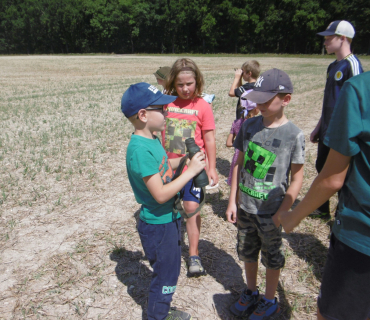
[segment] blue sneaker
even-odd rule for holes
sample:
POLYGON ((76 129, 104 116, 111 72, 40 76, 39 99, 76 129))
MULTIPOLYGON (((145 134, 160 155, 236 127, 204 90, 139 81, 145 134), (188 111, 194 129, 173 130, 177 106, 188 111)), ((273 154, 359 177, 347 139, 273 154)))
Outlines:
POLYGON ((256 295, 252 295, 252 291, 248 289, 244 289, 238 301, 237 301, 233 304, 230 307, 230 311, 235 315, 239 317, 244 317, 250 315, 253 311, 255 307, 256 307, 259 300, 259 293, 256 295))
POLYGON ((267 301, 262 298, 259 302, 256 309, 254 311, 249 318, 249 320, 261 320, 270 319, 271 316, 279 315, 281 312, 281 310, 277 302, 277 300, 275 297, 275 303, 272 303, 267 301))

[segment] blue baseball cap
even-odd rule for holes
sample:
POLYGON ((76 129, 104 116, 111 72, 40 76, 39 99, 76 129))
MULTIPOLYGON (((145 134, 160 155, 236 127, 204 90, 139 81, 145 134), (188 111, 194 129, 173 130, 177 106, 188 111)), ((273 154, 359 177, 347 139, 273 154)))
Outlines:
POLYGON ((342 36, 342 35, 352 39, 355 35, 355 30, 351 23, 347 21, 343 20, 338 20, 331 22, 325 31, 317 33, 317 35, 323 36, 327 36, 336 35, 342 36))
POLYGON ((122 97, 121 102, 121 109, 124 115, 128 118, 138 113, 140 109, 145 109, 151 105, 163 105, 168 104, 174 101, 178 96, 171 96, 163 94, 159 89, 148 83, 142 82, 135 84, 131 85, 125 92, 122 97))

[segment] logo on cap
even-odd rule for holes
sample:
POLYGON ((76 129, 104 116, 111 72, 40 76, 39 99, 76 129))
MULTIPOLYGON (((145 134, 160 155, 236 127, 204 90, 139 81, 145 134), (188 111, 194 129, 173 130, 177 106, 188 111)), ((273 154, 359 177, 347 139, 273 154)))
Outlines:
POLYGON ((155 86, 151 85, 150 85, 148 89, 151 91, 155 94, 159 91, 158 90, 155 86))
POLYGON ((255 84, 255 87, 261 87, 262 83, 264 80, 263 76, 262 76, 258 77, 258 78, 255 84))
POLYGON ((286 88, 282 85, 279 85, 279 90, 282 90, 286 88))

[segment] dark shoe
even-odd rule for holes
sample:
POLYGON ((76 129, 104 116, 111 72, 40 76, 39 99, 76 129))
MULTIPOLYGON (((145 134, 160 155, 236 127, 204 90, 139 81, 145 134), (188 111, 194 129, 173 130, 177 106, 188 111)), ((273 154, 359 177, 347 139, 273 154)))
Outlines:
POLYGON ((165 320, 190 320, 192 319, 191 315, 185 312, 178 310, 174 307, 171 307, 169 312, 165 320))
POLYGON ((252 291, 248 289, 245 289, 242 293, 238 301, 237 301, 233 304, 230 307, 230 311, 235 315, 239 317, 245 317, 250 315, 256 307, 259 300, 259 294, 255 295, 252 295, 252 291))
POLYGON ((275 303, 272 303, 267 301, 262 298, 258 303, 257 307, 254 311, 249 318, 249 320, 260 320, 271 319, 281 313, 281 310, 279 306, 276 297, 275 299, 275 303))
POLYGON ((199 256, 190 256, 188 262, 188 269, 189 275, 204 275, 206 274, 204 269, 201 263, 201 260, 199 256))

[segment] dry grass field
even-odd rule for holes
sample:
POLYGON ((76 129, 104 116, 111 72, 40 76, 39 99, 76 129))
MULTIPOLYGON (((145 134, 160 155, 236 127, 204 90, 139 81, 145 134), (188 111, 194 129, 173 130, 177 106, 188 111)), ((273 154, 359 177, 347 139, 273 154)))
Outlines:
MULTIPOLYGON (((138 208, 127 178, 125 163, 125 152, 133 129, 120 110, 120 101, 122 94, 130 84, 143 81, 156 84, 153 73, 158 67, 172 64, 177 57, 173 56, 22 56, 0 57, 0 251, 0 319, 145 319, 147 291, 152 271, 143 253, 136 228, 138 208)), ((234 319, 227 309, 246 285, 242 265, 236 254, 236 227, 224 220, 229 191, 226 183, 233 151, 224 146, 235 112, 236 99, 227 96, 233 79, 234 67, 239 67, 248 57, 205 57, 193 57, 205 75, 206 83, 205 92, 215 94, 214 111, 216 121, 217 163, 221 188, 208 194, 207 202, 202 211, 203 225, 200 243, 200 254, 208 274, 199 278, 186 278, 187 238, 184 233, 182 270, 173 304, 192 314, 194 319, 234 319)), ((281 319, 315 319, 316 300, 328 245, 328 224, 308 217, 293 233, 284 236, 286 263, 281 276, 278 295, 283 312, 281 319)), ((316 174, 314 163, 316 156, 316 146, 310 143, 308 137, 320 116, 326 68, 332 60, 324 58, 263 57, 252 57, 258 60, 264 70, 274 67, 282 69, 291 76, 295 91, 291 104, 286 109, 288 118, 304 131, 306 138, 306 159, 304 184, 299 197, 305 194, 316 174)), ((264 293, 264 267, 259 268, 260 291, 264 293)), ((365 70, 370 70, 370 60, 361 58, 365 70)))

